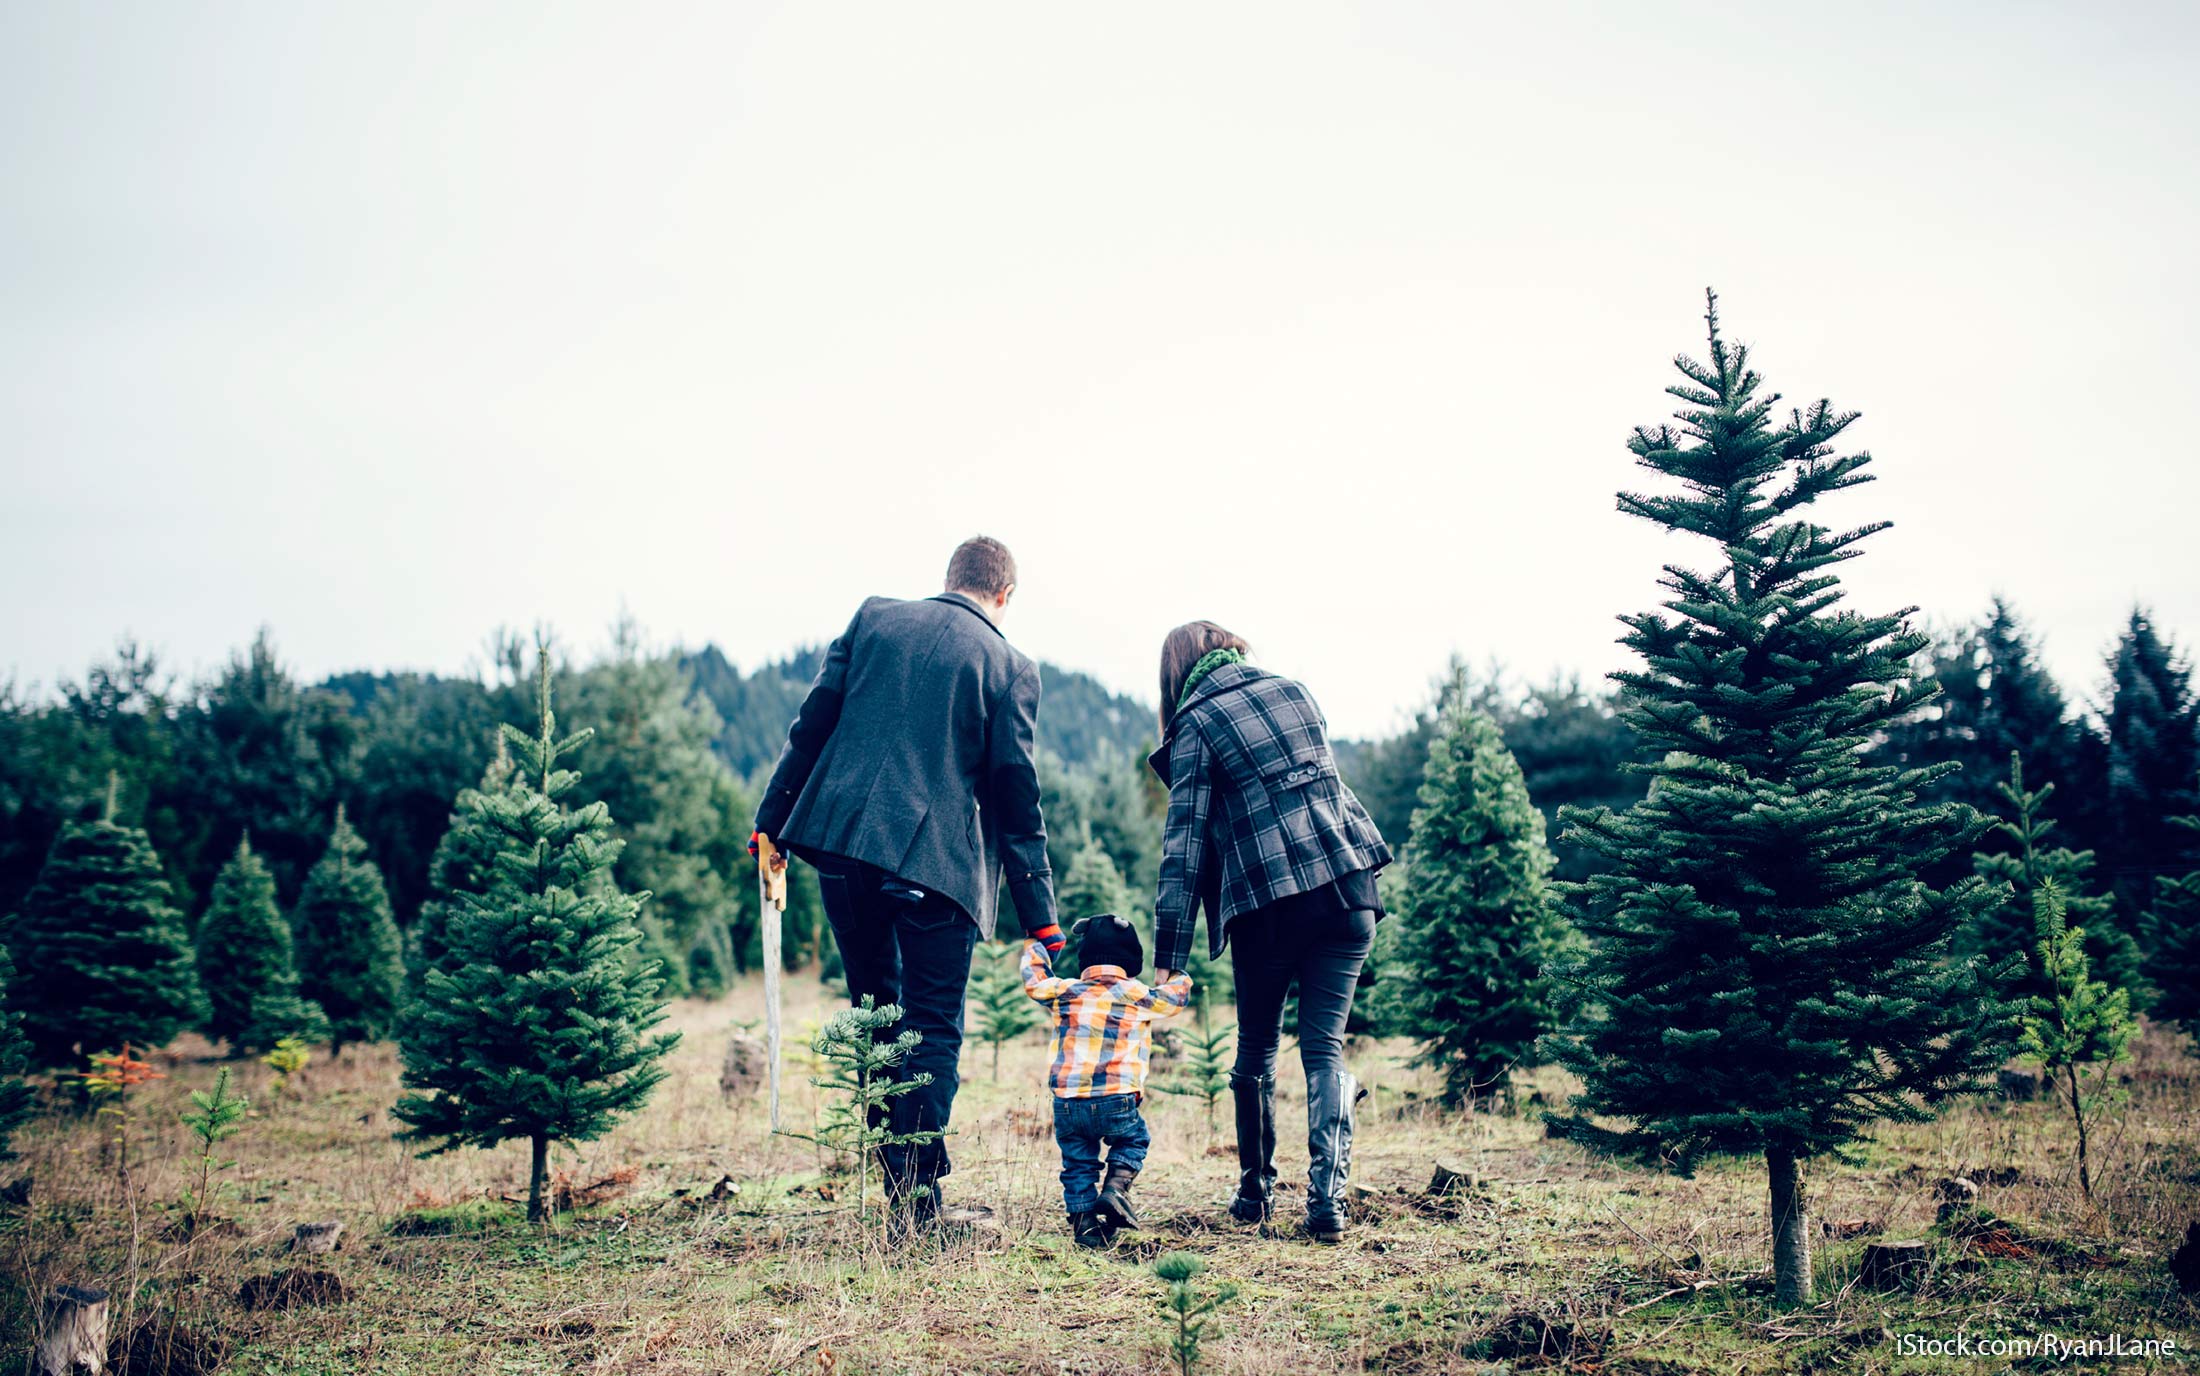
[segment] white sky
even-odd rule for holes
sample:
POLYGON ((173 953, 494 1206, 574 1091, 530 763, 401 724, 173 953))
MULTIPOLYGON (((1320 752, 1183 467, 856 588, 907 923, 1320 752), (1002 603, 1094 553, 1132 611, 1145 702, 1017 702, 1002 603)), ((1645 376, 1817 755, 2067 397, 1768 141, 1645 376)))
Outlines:
POLYGON ((1387 730, 1454 650, 1531 675, 1616 666, 1614 614, 1648 604, 1658 561, 1682 550, 1614 512, 1628 427, 1664 417, 1672 353, 1700 350, 1703 286, 1782 392, 1856 407, 1881 481, 1832 505, 1831 520, 1896 519, 1850 572, 1859 605, 1966 617, 2002 589, 2047 633, 2050 662, 2080 689, 2136 598, 2188 647, 2200 641, 2193 445, 2178 410, 2200 368, 2200 92, 2196 12, 2174 5, 714 5, 3 4, 0 17, 0 672, 49 685, 132 632, 185 669, 210 667, 266 622, 298 669, 463 668, 492 626, 550 620, 580 645, 598 643, 623 600, 661 641, 718 642, 745 667, 835 632, 865 593, 928 594, 954 541, 981 529, 1013 545, 1026 581, 1007 629, 1024 648, 1146 696, 1161 633, 1194 615, 1224 621, 1316 690, 1344 734, 1387 730))

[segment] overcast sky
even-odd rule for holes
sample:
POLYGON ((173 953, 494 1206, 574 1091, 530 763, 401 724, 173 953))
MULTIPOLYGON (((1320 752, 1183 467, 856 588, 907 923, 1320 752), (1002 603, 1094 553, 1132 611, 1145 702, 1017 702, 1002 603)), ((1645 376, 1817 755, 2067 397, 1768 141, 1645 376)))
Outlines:
POLYGON ((1967 617, 2004 590, 2037 622, 2057 670, 2090 692, 2104 648, 2138 599, 2188 648, 2200 640, 2199 482, 2186 407, 2200 371, 2200 26, 2185 5, 739 5, 71 4, 5 0, 0 33, 0 674, 49 685, 133 633, 184 670, 211 668, 264 622, 297 669, 464 668, 492 627, 550 621, 580 647, 597 645, 623 602, 661 643, 715 641, 745 667, 835 633, 864 594, 929 594, 955 541, 980 530, 1010 542, 1025 576, 1007 631, 1024 648, 1147 697, 1162 632, 1202 615, 1246 633, 1270 666, 1307 680, 1345 734, 1390 728, 1454 651, 1532 676, 1616 667, 1615 614, 1648 605, 1660 560, 1707 557, 1616 513, 1629 427, 1663 418, 1673 353, 1701 350, 1704 286, 1779 391, 1856 408, 1880 481, 1830 504, 1829 521, 1896 520, 1849 571, 1857 605, 1967 617))

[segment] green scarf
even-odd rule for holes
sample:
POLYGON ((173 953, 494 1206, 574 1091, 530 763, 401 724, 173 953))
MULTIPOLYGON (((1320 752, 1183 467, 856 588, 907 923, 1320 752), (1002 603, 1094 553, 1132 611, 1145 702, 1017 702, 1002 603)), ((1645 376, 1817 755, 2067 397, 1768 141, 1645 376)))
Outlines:
POLYGON ((1175 709, 1181 712, 1197 686, 1214 671, 1227 665, 1244 663, 1247 657, 1241 650, 1221 648, 1209 652, 1196 662, 1187 678, 1175 709))

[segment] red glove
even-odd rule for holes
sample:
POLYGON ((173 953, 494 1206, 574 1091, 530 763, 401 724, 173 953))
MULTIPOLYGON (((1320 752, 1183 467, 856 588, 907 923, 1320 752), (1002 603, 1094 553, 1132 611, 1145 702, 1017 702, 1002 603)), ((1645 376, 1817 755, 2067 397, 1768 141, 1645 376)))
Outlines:
POLYGON ((1047 951, 1050 961, 1061 954, 1066 944, 1066 940, 1062 931, 1058 924, 1050 924, 1029 933, 1030 938, 1040 943, 1047 951))

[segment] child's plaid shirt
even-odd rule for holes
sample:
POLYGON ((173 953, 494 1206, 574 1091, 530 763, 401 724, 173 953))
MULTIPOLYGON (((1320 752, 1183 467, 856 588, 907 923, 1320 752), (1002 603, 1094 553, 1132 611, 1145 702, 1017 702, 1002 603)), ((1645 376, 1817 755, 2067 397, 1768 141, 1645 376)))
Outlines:
POLYGON ((1053 1005, 1055 1017, 1054 1051, 1049 1082, 1057 1098, 1086 1098, 1142 1092, 1151 1037, 1150 1021, 1182 1011, 1187 1006, 1192 980, 1182 971, 1155 989, 1129 977, 1122 968, 1111 964, 1089 967, 1075 980, 1054 976, 1044 946, 1034 940, 1028 944, 1020 964, 1026 991, 1033 999, 1053 1005))

